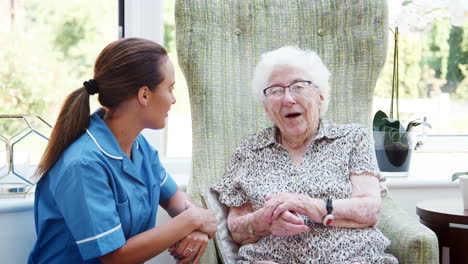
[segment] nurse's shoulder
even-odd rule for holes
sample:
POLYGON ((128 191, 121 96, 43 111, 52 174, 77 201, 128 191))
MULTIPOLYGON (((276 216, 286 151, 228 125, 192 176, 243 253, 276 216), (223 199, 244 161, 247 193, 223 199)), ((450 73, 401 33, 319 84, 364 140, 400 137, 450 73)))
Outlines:
POLYGON ((99 167, 105 166, 106 161, 102 154, 102 152, 86 132, 85 132, 66 149, 51 169, 47 174, 47 177, 50 181, 52 189, 63 180, 68 181, 72 181, 70 184, 75 181, 83 180, 72 176, 71 174, 79 174, 80 178, 92 176, 86 173, 85 173, 88 168, 99 167))

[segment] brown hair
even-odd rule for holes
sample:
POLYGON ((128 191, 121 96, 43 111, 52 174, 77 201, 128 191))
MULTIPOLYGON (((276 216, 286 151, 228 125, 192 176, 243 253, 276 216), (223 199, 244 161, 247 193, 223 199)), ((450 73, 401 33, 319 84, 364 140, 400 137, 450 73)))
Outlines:
MULTIPOLYGON (((165 79, 160 68, 161 63, 167 56, 167 51, 160 45, 152 41, 138 38, 126 38, 111 43, 105 47, 96 60, 94 68, 94 79, 97 85, 98 95, 98 99, 101 105, 108 108, 116 107, 131 97, 136 96, 140 87, 145 86, 152 90, 165 79)), ((50 138, 35 175, 41 177, 50 170, 62 154, 80 135, 84 133, 90 122, 90 115, 89 94, 84 87, 82 87, 72 92, 65 100, 51 134, 50 138)))

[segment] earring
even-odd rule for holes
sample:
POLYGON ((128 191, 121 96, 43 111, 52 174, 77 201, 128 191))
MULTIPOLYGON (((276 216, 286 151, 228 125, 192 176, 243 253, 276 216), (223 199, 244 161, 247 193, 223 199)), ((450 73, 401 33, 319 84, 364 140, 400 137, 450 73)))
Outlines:
POLYGON ((147 102, 146 103, 145 101, 144 106, 147 107, 147 102))

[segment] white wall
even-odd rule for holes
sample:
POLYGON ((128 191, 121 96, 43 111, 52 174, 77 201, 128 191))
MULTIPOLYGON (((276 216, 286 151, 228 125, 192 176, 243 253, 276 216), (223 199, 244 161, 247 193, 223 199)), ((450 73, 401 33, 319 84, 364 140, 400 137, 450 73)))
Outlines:
POLYGON ((429 199, 448 198, 462 198, 459 189, 458 182, 452 183, 439 184, 413 185, 414 186, 409 185, 393 184, 390 182, 388 185, 391 197, 405 210, 411 215, 419 220, 419 216, 416 215, 416 204, 420 201, 429 199))
POLYGON ((10 198, 0 197, 0 263, 22 264, 27 263, 27 259, 36 239, 34 223, 33 199, 17 198, 10 198))

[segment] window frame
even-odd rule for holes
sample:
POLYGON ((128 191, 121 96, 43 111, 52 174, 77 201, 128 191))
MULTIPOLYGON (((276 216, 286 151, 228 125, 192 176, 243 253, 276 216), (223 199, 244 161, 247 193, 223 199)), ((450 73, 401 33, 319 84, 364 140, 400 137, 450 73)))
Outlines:
MULTIPOLYGON (((157 14, 163 14, 163 1, 158 1, 144 0, 140 1, 124 0, 119 0, 119 37, 139 37, 151 40, 161 44, 163 40, 163 16, 157 14)), ((155 148, 159 151, 161 156, 165 158, 165 151, 166 147, 165 142, 165 138, 166 128, 158 130, 143 129, 142 133, 155 148)))
MULTIPOLYGON (((139 1, 125 0, 119 0, 119 13, 124 17, 119 17, 119 37, 140 37, 152 40, 158 43, 163 43, 163 33, 164 28, 163 23, 163 1, 143 0, 139 1)), ((154 147, 158 150, 161 161, 172 176, 179 185, 184 185, 188 184, 192 169, 191 157, 175 158, 168 158, 166 154, 166 138, 167 128, 158 130, 144 129, 142 133, 150 143, 154 147)))

